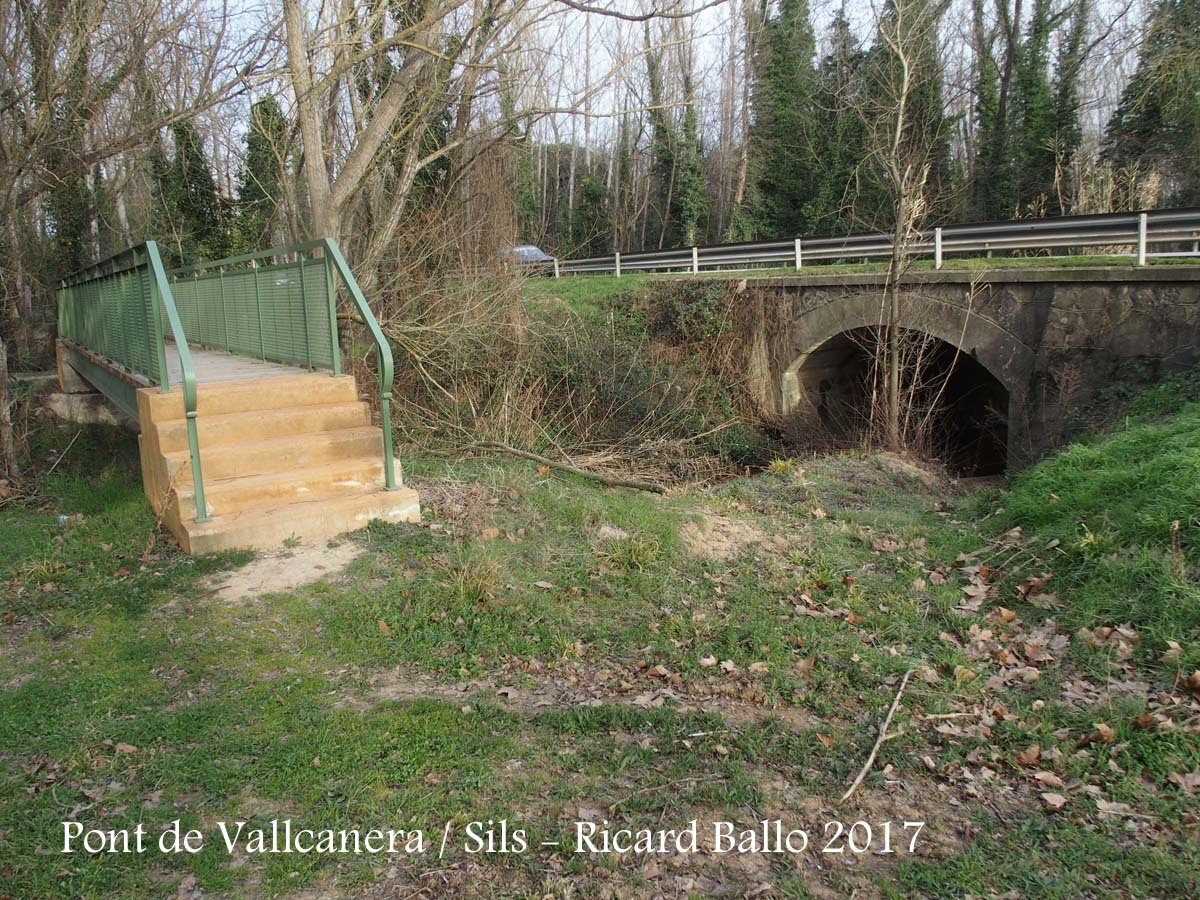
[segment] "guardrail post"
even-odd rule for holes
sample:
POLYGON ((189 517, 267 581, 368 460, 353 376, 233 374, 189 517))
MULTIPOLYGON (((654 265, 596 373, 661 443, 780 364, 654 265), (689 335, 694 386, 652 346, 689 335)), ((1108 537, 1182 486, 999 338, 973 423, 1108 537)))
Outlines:
POLYGON ((943 262, 942 237, 942 229, 940 226, 934 228, 934 255, 935 269, 941 269, 943 262))
POLYGON ((554 276, 556 279, 560 278, 560 268, 559 261, 556 257, 553 262, 554 276))
POLYGON ((1140 212, 1138 220, 1137 257, 1137 265, 1140 267, 1146 265, 1147 259, 1147 237, 1148 215, 1146 212, 1140 212))
POLYGON ((619 251, 614 253, 615 267, 615 276, 619 278, 621 275, 621 255, 619 251))
POLYGON ((798 236, 794 241, 794 267, 798 272, 802 267, 802 240, 798 236))
POLYGON ((699 270, 699 264, 698 247, 694 246, 691 248, 692 252, 692 274, 698 274, 699 270))
POLYGON ((223 278, 224 270, 222 266, 218 271, 218 284, 224 334, 223 335, 226 350, 231 352, 231 344, 229 336, 229 327, 223 278))

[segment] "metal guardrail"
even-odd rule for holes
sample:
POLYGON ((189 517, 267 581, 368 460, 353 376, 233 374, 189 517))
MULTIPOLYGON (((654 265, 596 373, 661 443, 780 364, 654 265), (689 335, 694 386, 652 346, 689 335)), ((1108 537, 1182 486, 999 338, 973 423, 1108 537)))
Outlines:
MULTIPOLYGON (((947 254, 986 253, 993 251, 1122 246, 1132 246, 1138 265, 1145 265, 1151 245, 1192 243, 1192 251, 1160 255, 1200 255, 1200 209, 1188 208, 967 224, 929 228, 914 233, 906 248, 908 254, 933 257, 935 268, 940 269, 947 254)), ((892 254, 892 236, 881 232, 840 236, 804 237, 632 253, 554 262, 553 275, 612 273, 620 277, 625 272, 682 270, 696 273, 708 269, 734 269, 761 266, 802 268, 809 263, 887 257, 892 254)))
POLYGON ((396 490, 390 405, 395 368, 390 346, 335 241, 322 238, 302 244, 201 263, 166 272, 156 243, 148 242, 81 270, 63 281, 58 291, 60 336, 168 393, 170 387, 164 336, 169 332, 178 352, 198 522, 208 521, 197 427, 197 381, 189 343, 238 355, 328 370, 335 376, 341 374, 335 274, 340 279, 375 345, 379 365, 385 489, 396 490))

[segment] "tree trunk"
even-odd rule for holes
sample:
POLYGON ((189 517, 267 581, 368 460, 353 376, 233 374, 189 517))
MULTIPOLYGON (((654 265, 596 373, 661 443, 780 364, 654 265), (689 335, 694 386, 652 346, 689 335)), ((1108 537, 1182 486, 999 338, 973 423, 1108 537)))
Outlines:
POLYGON ((2 337, 0 337, 0 476, 14 480, 20 476, 21 472, 16 450, 16 444, 11 414, 11 407, 8 388, 9 383, 7 349, 2 337))
POLYGON ((283 0, 286 31, 287 61, 291 81, 296 95, 298 116, 304 155, 303 168, 309 195, 311 236, 338 238, 340 234, 339 214, 334 204, 325 160, 323 131, 318 103, 319 99, 314 89, 307 54, 302 11, 299 0, 283 0))

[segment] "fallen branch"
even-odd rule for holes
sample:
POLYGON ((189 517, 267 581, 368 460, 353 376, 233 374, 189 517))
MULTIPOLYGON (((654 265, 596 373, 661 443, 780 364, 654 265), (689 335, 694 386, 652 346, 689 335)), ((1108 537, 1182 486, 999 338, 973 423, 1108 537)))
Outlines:
POLYGON ((47 477, 52 474, 62 460, 69 452, 82 432, 80 428, 76 433, 62 453, 58 455, 49 469, 43 477, 47 477))
POLYGON ((661 494, 665 493, 665 488, 657 484, 636 479, 610 476, 580 468, 568 462, 559 461, 538 454, 512 447, 506 444, 488 442, 468 444, 470 449, 498 452, 536 462, 543 465, 594 480, 609 486, 626 487, 661 494))
POLYGON ((909 680, 915 669, 910 669, 904 674, 888 713, 879 730, 879 735, 865 763, 857 777, 840 799, 844 802, 857 790, 871 769, 881 746, 885 740, 889 726, 897 710, 904 691, 909 680))

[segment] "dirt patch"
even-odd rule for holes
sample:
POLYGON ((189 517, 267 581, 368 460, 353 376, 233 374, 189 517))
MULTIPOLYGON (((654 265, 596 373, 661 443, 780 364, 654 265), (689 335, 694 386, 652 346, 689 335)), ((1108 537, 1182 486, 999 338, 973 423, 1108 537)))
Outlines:
POLYGON ((408 485, 418 491, 425 512, 450 524, 453 528, 466 533, 479 532, 490 524, 494 507, 498 501, 487 486, 477 483, 466 483, 408 478, 408 485))
MULTIPOLYGON (((990 810, 1000 828, 1005 818, 1022 816, 1023 808, 1017 796, 991 796, 969 802, 949 786, 921 778, 891 778, 881 787, 862 792, 846 804, 807 792, 801 784, 765 768, 756 774, 763 796, 761 808, 733 810, 716 807, 691 808, 677 821, 669 819, 656 822, 658 828, 679 828, 692 818, 697 819, 697 852, 629 853, 617 858, 582 857, 565 867, 562 853, 538 854, 539 883, 531 882, 531 868, 498 864, 496 859, 466 859, 456 853, 432 869, 398 859, 377 872, 377 882, 356 896, 378 900, 424 896, 486 897, 531 893, 536 886, 548 896, 646 897, 712 896, 721 897, 779 896, 780 882, 798 876, 810 896, 820 898, 876 898, 886 896, 882 884, 894 883, 895 871, 906 859, 941 860, 960 854, 978 834, 980 810, 990 810), (804 829, 810 840, 803 853, 715 852, 713 822, 732 822, 739 840, 748 830, 763 835, 762 821, 780 821, 781 830, 804 829), (872 824, 871 848, 864 853, 849 852, 847 828, 857 822, 872 824), (882 853, 882 826, 891 822, 890 853, 882 853), (904 829, 904 822, 924 822, 910 853, 913 828, 904 829), (841 846, 842 853, 822 851, 841 846), (825 823, 844 823, 840 830, 825 823)), ((558 823, 607 819, 613 811, 576 797, 557 812, 558 823)), ((616 816, 614 827, 646 827, 652 823, 616 816)), ((859 824, 853 838, 861 844, 866 833, 859 824)))
POLYGON ((217 574, 206 580, 205 586, 222 602, 236 604, 258 599, 265 595, 290 590, 340 572, 366 550, 363 546, 347 541, 331 546, 326 542, 316 542, 260 556, 238 569, 217 574))
POLYGON ((545 880, 537 876, 532 867, 498 863, 493 856, 485 861, 449 857, 434 864, 413 864, 398 858, 379 873, 376 883, 359 891, 348 891, 344 894, 331 896, 352 896, 366 900, 411 900, 442 897, 477 898, 492 898, 510 896, 544 897, 545 880))
POLYGON ((891 452, 884 451, 871 454, 864 458, 846 456, 836 457, 835 476, 857 485, 911 490, 918 488, 934 493, 952 493, 951 480, 946 472, 935 465, 891 452))
MULTIPOLYGON (((814 796, 797 783, 771 770, 760 769, 755 780, 763 794, 762 818, 793 823, 807 830, 812 841, 807 855, 796 868, 811 896, 822 898, 845 897, 850 890, 856 898, 884 897, 878 879, 892 880, 896 869, 905 859, 939 860, 958 855, 972 839, 978 827, 973 814, 984 808, 993 812, 1001 825, 1004 817, 1021 815, 1023 800, 999 784, 984 795, 966 796, 951 785, 924 778, 890 773, 881 786, 860 791, 844 804, 830 797, 814 796), (849 835, 825 824, 839 822, 848 828, 857 821, 872 825, 871 851, 861 853, 849 852, 849 835), (891 853, 878 853, 884 822, 892 822, 891 853), (904 822, 925 822, 909 852, 913 830, 901 827, 904 822), (820 852, 828 845, 833 849, 842 846, 843 852, 820 852)), ((862 845, 866 831, 859 825, 854 838, 862 845)))
POLYGON ((694 556, 727 562, 742 556, 755 547, 763 548, 773 552, 785 552, 797 545, 797 541, 784 535, 773 535, 749 521, 722 514, 705 514, 696 522, 689 522, 681 528, 680 535, 689 553, 694 556))
POLYGON ((639 672, 560 659, 551 664, 513 659, 497 672, 466 681, 444 682, 408 664, 371 675, 366 696, 347 689, 336 706, 363 709, 384 702, 429 699, 465 706, 480 698, 517 711, 533 712, 586 706, 621 705, 645 709, 670 708, 682 713, 703 711, 718 713, 734 726, 767 718, 779 719, 791 728, 806 728, 812 723, 805 710, 791 706, 774 705, 756 678, 747 674, 702 680, 662 677, 650 668, 639 672))

